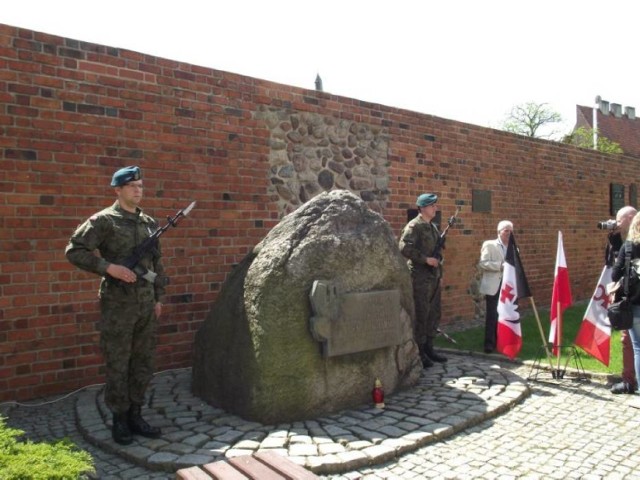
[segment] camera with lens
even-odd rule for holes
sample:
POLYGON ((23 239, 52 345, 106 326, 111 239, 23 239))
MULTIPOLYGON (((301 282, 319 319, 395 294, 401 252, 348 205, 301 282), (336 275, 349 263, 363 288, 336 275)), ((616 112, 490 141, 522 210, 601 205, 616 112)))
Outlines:
POLYGON ((608 219, 610 220, 602 221, 597 223, 597 228, 603 230, 615 230, 617 227, 617 221, 613 219, 608 219))

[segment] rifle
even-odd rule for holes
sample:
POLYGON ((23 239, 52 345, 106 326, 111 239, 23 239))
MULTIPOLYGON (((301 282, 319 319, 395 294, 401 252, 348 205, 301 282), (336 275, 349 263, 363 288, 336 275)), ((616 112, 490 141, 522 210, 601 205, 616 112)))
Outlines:
POLYGON ((438 259, 438 260, 442 260, 442 256, 441 251, 444 247, 445 242, 447 233, 449 229, 456 221, 461 208, 460 206, 457 206, 454 214, 448 219, 448 223, 447 225, 440 235, 440 236, 431 256, 438 259))
MULTIPOLYGON (((447 233, 449 229, 457 220, 457 216, 461 210, 461 206, 457 206, 455 212, 448 220, 447 225, 441 233, 436 245, 431 256, 435 258, 442 262, 442 256, 441 251, 444 247, 445 242, 447 233)), ((458 343, 449 336, 440 330, 438 330, 438 333, 441 333, 445 338, 453 343, 458 343)), ((432 303, 435 297, 440 286, 438 286, 431 297, 428 303, 432 303)))
POLYGON ((136 246, 133 253, 121 264, 134 272, 138 277, 142 277, 150 283, 154 283, 157 276, 156 273, 148 270, 139 263, 144 256, 157 246, 159 238, 171 227, 176 227, 180 218, 187 216, 194 207, 196 203, 194 200, 189 206, 177 212, 174 217, 167 216, 168 223, 154 232, 142 242, 136 246))
POLYGON ((442 335, 445 339, 451 343, 456 344, 457 346, 457 341, 440 329, 439 328, 436 330, 438 334, 442 335))

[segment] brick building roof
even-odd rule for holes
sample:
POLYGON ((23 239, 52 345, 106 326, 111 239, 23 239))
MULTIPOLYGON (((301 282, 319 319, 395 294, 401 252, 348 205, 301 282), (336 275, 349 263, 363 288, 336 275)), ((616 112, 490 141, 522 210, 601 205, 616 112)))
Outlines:
MULTIPOLYGON (((640 158, 640 119, 636 118, 635 113, 635 109, 630 107, 625 107, 624 113, 620 104, 610 104, 605 101, 600 101, 600 107, 597 111, 597 128, 599 135, 619 144, 625 154, 640 158)), ((584 127, 588 129, 593 128, 593 107, 577 105, 576 120, 576 124, 574 130, 580 127, 584 127)))

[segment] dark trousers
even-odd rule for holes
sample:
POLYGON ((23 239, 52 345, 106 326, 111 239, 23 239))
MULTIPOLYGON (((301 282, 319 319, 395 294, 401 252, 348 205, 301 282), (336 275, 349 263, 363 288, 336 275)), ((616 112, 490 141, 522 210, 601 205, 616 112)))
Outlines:
POLYGON ((500 290, 494 295, 485 295, 486 306, 485 329, 484 349, 492 351, 496 349, 498 314, 497 310, 500 290))
POLYGON ((634 354, 628 330, 621 331, 622 353, 622 362, 623 366, 622 375, 622 380, 634 386, 636 385, 636 379, 634 365, 634 354))

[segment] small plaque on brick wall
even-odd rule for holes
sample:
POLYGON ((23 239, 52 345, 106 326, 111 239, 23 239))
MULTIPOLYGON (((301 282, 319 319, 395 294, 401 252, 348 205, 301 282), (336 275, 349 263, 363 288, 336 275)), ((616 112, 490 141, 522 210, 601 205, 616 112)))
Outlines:
POLYGON ((491 212, 491 191, 483 190, 472 190, 472 212, 491 212))
POLYGON ((637 185, 635 184, 630 184, 629 187, 629 205, 634 207, 637 208, 637 185))
POLYGON ((625 189, 624 185, 620 184, 610 183, 610 213, 612 216, 616 215, 617 211, 624 206, 625 198, 625 189))

